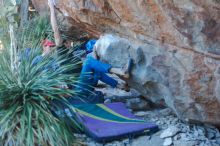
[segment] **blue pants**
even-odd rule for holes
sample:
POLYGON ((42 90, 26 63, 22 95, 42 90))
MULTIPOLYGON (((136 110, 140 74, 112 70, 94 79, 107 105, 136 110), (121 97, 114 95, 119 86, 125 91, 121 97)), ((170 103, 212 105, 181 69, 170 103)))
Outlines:
POLYGON ((114 88, 117 86, 118 82, 114 79, 108 76, 106 73, 109 73, 110 68, 111 70, 111 65, 103 63, 97 60, 92 57, 87 57, 87 58, 84 63, 81 71, 80 78, 80 82, 82 89, 80 90, 89 91, 94 91, 94 86, 96 86, 97 85, 99 80, 109 85, 114 88))

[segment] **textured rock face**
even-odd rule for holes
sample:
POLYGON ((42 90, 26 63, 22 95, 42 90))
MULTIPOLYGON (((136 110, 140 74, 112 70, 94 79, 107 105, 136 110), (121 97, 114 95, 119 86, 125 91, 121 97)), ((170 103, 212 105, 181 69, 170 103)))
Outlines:
POLYGON ((185 120, 206 122, 219 125, 220 121, 219 86, 219 77, 218 68, 220 61, 207 57, 205 57, 194 52, 183 50, 173 46, 168 45, 164 46, 157 42, 145 43, 146 44, 139 43, 126 39, 110 35, 105 35, 100 38, 96 44, 96 48, 102 48, 98 50, 103 61, 111 64, 116 67, 121 67, 125 65, 129 57, 134 58, 134 65, 132 71, 132 78, 128 81, 130 85, 141 92, 145 96, 153 101, 158 103, 163 99, 165 99, 166 104, 173 109, 180 118, 185 120))
MULTIPOLYGON (((220 26, 220 0, 175 0, 171 1, 163 0, 94 0, 54 0, 58 9, 73 23, 77 23, 82 29, 87 31, 96 36, 99 36, 102 32, 116 33, 141 40, 145 40, 149 41, 150 39, 157 40, 163 43, 168 43, 182 48, 202 51, 216 54, 220 54, 219 44, 220 32, 219 28, 220 26)), ((47 5, 47 0, 32 0, 37 10, 44 13, 47 5)))
MULTIPOLYGON (((186 120, 205 122, 220 125, 220 44, 220 0, 173 0, 171 1, 165 0, 73 0, 57 0, 56 5, 59 10, 69 20, 73 27, 77 27, 77 32, 85 31, 98 38, 102 34, 107 33, 114 34, 101 37, 97 46, 101 46, 100 54, 103 60, 115 66, 123 66, 129 56, 135 60, 135 64, 132 71, 132 77, 129 84, 140 91, 143 95, 155 102, 160 102, 161 99, 165 99, 166 104, 171 107, 181 119, 186 120)), ((46 9, 47 0, 32 0, 37 9, 42 12, 46 9)))

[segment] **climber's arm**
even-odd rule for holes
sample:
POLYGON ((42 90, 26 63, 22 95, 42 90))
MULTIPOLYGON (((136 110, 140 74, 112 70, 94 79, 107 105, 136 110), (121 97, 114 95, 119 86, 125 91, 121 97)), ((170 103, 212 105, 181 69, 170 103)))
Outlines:
POLYGON ((48 4, 50 9, 50 14, 51 24, 54 34, 55 42, 56 46, 61 46, 61 45, 63 41, 61 37, 61 36, 58 26, 56 17, 55 13, 55 9, 53 0, 48 0, 48 4))

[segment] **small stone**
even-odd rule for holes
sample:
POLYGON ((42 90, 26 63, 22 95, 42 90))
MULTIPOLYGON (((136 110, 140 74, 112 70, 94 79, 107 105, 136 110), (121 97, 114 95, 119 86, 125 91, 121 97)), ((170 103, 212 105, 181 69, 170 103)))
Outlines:
POLYGON ((130 143, 129 139, 125 139, 124 141, 123 139, 123 144, 126 145, 128 145, 130 143))
POLYGON ((160 126, 162 128, 160 129, 164 129, 163 130, 168 128, 168 126, 169 125, 165 124, 160 126))
POLYGON ((175 125, 176 124, 178 123, 179 119, 177 118, 175 118, 171 120, 171 124, 175 125))
POLYGON ((220 132, 218 131, 217 130, 216 137, 220 137, 220 132))
POLYGON ((201 146, 208 146, 204 143, 206 142, 202 142, 198 145, 201 146))
POLYGON ((186 141, 189 140, 189 139, 186 133, 181 133, 179 134, 181 139, 186 141))
POLYGON ((162 116, 168 116, 172 114, 172 110, 170 108, 166 108, 162 110, 161 109, 160 114, 162 116))
POLYGON ((147 139, 150 140, 151 140, 151 136, 147 136, 147 139))
POLYGON ((120 142, 119 141, 115 141, 113 144, 113 146, 120 146, 120 142))
POLYGON ((215 138, 215 134, 212 132, 208 132, 207 134, 207 138, 210 139, 214 139, 215 138))
POLYGON ((175 141, 181 138, 179 137, 181 136, 177 135, 175 136, 174 136, 173 140, 174 138, 174 142, 175 141))
POLYGON ((212 128, 207 128, 206 131, 206 136, 210 139, 214 139, 215 136, 216 138, 218 131, 218 129, 214 127, 210 127, 212 128))
POLYGON ((162 122, 161 121, 157 121, 156 124, 158 125, 162 125, 162 122))
POLYGON ((151 108, 149 102, 148 102, 145 100, 138 98, 134 98, 126 100, 126 106, 131 109, 135 111, 146 110, 152 109, 151 108))
POLYGON ((90 142, 88 142, 87 145, 90 146, 101 146, 96 143, 92 141, 90 142))
POLYGON ((220 137, 219 137, 217 138, 216 139, 216 143, 220 145, 220 137))
POLYGON ((194 131, 194 135, 195 137, 199 137, 199 132, 198 131, 194 131))
POLYGON ((177 140, 179 141, 175 141, 173 142, 174 146, 194 146, 198 145, 198 142, 196 141, 189 141, 181 140, 177 140))
POLYGON ((172 138, 166 138, 164 141, 163 146, 170 146, 173 142, 172 143, 172 138))
POLYGON ((138 116, 142 117, 147 115, 147 112, 141 111, 137 112, 136 111, 135 115, 138 116))
POLYGON ((161 133, 160 138, 165 138, 175 136, 179 131, 179 129, 175 126, 171 126, 169 127, 161 133))
POLYGON ((201 126, 197 126, 193 128, 195 129, 193 130, 197 130, 200 135, 204 135, 205 131, 205 128, 201 126))
POLYGON ((212 142, 211 141, 207 139, 205 142, 206 146, 212 146, 212 142))
POLYGON ((213 146, 219 146, 219 144, 213 142, 212 145, 213 146))

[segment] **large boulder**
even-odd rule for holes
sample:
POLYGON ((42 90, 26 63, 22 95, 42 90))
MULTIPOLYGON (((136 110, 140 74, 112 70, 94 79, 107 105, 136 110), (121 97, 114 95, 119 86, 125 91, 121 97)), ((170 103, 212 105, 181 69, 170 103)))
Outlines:
MULTIPOLYGON (((77 29, 81 29, 97 37, 104 32, 109 33, 119 34, 130 38, 144 41, 157 40, 163 43, 167 43, 182 48, 207 54, 211 56, 219 58, 220 51, 219 47, 220 43, 220 2, 219 0, 171 0, 173 1, 165 0, 54 0, 58 11, 62 13, 77 29)), ((48 11, 47 0, 31 0, 37 10, 43 15, 48 11)))
POLYGON ((143 43, 137 42, 116 36, 108 35, 102 35, 95 45, 98 49, 98 53, 101 57, 102 61, 110 64, 114 67, 123 67, 127 62, 128 58, 133 58, 134 62, 131 74, 131 79, 128 80, 129 85, 137 90, 147 98, 156 103, 160 104, 162 100, 165 100, 166 104, 173 109, 180 118, 187 121, 212 123, 213 124, 220 125, 220 111, 219 76, 220 78, 219 69, 220 61, 195 53, 195 52, 183 50, 176 47, 168 45, 164 48, 159 42, 143 43))
MULTIPOLYGON (((132 77, 129 81, 129 84, 141 92, 145 97, 150 99, 154 102, 160 102, 163 98, 168 106, 172 108, 181 119, 185 120, 205 122, 220 125, 220 29, 220 0, 120 0, 55 0, 57 9, 67 18, 72 26, 72 30, 78 30, 74 32, 77 35, 82 32, 86 32, 97 38, 102 34, 107 33, 113 35, 106 35, 102 36, 97 45, 101 46, 100 53, 103 61, 107 62, 116 67, 122 67, 130 56, 136 61, 132 71, 132 77)), ((37 10, 46 12, 47 0, 32 0, 37 10)))

